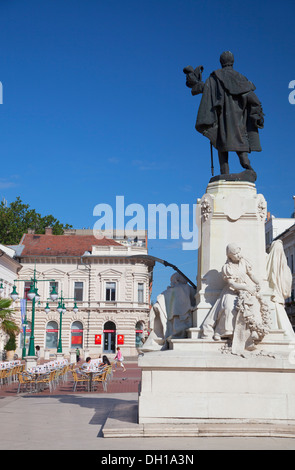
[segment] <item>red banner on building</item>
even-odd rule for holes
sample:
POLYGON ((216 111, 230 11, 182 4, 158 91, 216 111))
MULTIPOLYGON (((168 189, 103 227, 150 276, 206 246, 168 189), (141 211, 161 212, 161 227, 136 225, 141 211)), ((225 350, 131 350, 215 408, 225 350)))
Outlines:
POLYGON ((117 344, 119 345, 123 345, 124 343, 124 335, 118 335, 117 338, 117 344))
POLYGON ((73 336, 72 334, 72 340, 71 338, 72 345, 82 345, 82 336, 73 336))
POLYGON ((95 337, 95 344, 101 344, 101 334, 96 334, 95 337))

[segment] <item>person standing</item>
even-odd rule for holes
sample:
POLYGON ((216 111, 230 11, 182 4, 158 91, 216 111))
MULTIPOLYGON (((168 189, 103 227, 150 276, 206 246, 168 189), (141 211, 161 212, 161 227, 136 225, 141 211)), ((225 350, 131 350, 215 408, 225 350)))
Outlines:
POLYGON ((116 365, 117 368, 117 364, 120 363, 121 367, 123 368, 123 372, 127 371, 126 370, 126 369, 123 363, 124 358, 120 349, 120 347, 117 347, 117 353, 115 357, 116 365))
POLYGON ((78 363, 80 360, 80 351, 78 347, 76 350, 76 362, 78 363))
POLYGON ((35 348, 36 351, 37 363, 40 359, 40 347, 38 344, 35 348))

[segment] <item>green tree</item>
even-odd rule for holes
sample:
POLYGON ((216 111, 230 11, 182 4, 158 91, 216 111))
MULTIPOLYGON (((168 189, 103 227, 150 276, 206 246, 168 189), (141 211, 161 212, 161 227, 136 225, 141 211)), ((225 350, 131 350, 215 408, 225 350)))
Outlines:
POLYGON ((5 350, 16 350, 16 336, 20 331, 18 326, 15 322, 13 316, 14 311, 10 307, 12 303, 12 299, 0 299, 0 329, 9 336, 8 342, 5 346, 5 350))
POLYGON ((15 201, 11 202, 9 206, 6 206, 2 201, 0 205, 0 243, 7 245, 13 245, 19 243, 23 234, 27 233, 28 229, 34 229, 36 234, 45 234, 45 227, 52 227, 52 233, 56 235, 63 234, 64 229, 72 228, 72 225, 67 224, 63 224, 52 215, 47 215, 43 217, 28 205, 23 203, 18 196, 15 201))

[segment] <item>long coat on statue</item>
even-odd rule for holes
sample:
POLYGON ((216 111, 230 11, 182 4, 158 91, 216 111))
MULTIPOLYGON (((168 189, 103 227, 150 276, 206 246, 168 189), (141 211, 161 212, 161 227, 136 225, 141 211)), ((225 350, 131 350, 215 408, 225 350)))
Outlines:
POLYGON ((229 66, 212 72, 204 84, 203 93, 198 112, 196 124, 196 129, 210 140, 213 146, 220 151, 241 151, 250 153, 252 151, 261 151, 260 141, 258 132, 258 128, 263 128, 264 121, 261 104, 258 98, 254 92, 255 88, 254 84, 241 74, 229 66))

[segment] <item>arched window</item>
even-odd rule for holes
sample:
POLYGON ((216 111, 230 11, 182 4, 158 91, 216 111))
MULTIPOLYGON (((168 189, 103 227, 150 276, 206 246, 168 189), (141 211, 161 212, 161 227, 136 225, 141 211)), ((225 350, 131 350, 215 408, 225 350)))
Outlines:
POLYGON ((143 345, 144 335, 144 326, 143 322, 140 321, 136 323, 135 330, 135 347, 138 348, 142 346, 143 345))
POLYGON ((71 328, 71 348, 83 347, 83 326, 81 322, 77 321, 74 321, 71 328))
POLYGON ((104 324, 103 337, 103 352, 108 353, 115 353, 116 345, 116 326, 114 322, 110 321, 109 321, 104 324))
POLYGON ((57 322, 53 321, 49 321, 46 328, 46 343, 45 347, 49 349, 57 348, 58 338, 58 326, 57 322))

